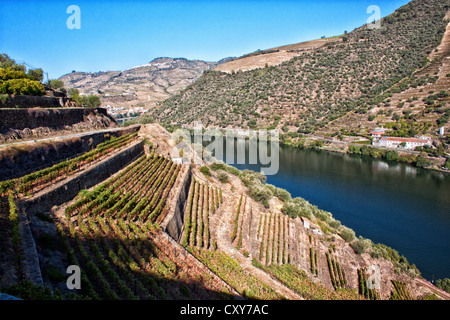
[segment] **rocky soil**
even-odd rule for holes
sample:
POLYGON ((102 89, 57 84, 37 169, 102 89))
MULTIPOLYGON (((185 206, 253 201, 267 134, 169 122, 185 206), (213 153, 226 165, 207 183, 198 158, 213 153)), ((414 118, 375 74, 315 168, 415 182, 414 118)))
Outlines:
POLYGON ((103 105, 120 106, 135 106, 139 105, 147 107, 151 107, 177 93, 199 78, 202 73, 220 64, 223 61, 215 62, 207 62, 199 60, 189 60, 181 58, 157 58, 149 63, 122 71, 84 72, 74 72, 61 77, 67 88, 77 88, 83 94, 94 94, 99 95, 102 101, 103 105))

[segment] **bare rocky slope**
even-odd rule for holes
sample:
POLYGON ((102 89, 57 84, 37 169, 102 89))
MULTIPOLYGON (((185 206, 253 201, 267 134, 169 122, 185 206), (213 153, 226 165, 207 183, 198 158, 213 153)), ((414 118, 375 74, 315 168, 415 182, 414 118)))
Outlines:
POLYGON ((259 68, 263 68, 269 66, 275 66, 280 64, 302 54, 302 53, 316 49, 324 45, 328 42, 333 40, 333 38, 328 38, 326 39, 319 39, 295 44, 287 45, 265 50, 260 50, 243 56, 221 64, 214 68, 214 70, 229 73, 243 71, 247 71, 259 68))
POLYGON ((182 58, 172 58, 162 57, 154 60, 146 64, 121 71, 81 72, 74 72, 65 75, 60 78, 64 83, 67 88, 78 88, 81 94, 94 94, 99 95, 102 101, 103 105, 120 106, 143 106, 147 108, 155 106, 158 102, 162 101, 182 90, 199 78, 203 72, 215 67, 223 62, 230 60, 226 59, 216 62, 207 62, 199 60, 190 60, 182 58))

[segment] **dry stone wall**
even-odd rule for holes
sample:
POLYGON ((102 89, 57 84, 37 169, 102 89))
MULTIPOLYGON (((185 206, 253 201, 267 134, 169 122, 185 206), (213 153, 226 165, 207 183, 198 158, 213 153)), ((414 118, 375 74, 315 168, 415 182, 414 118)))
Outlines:
POLYGON ((116 155, 106 159, 94 166, 85 170, 71 178, 55 185, 51 190, 44 190, 30 199, 23 201, 21 204, 29 216, 38 212, 47 212, 54 206, 58 206, 71 200, 83 189, 87 189, 101 182, 120 170, 124 167, 144 154, 143 141, 140 141, 133 144, 129 147, 116 155))
POLYGON ((189 190, 190 185, 192 178, 192 172, 190 166, 186 166, 183 172, 180 180, 180 184, 176 186, 172 189, 173 193, 169 196, 170 201, 169 206, 170 210, 166 218, 161 227, 174 239, 179 242, 184 230, 184 211, 187 201, 189 190))
POLYGON ((22 245, 22 249, 24 253, 23 265, 25 278, 29 279, 36 284, 41 284, 43 283, 35 241, 29 227, 33 216, 39 212, 49 212, 53 206, 58 206, 71 200, 83 189, 87 189, 103 181, 124 167, 144 154, 144 141, 139 141, 134 143, 129 147, 121 152, 108 158, 75 176, 55 185, 50 189, 44 190, 31 198, 21 201, 17 204, 19 211, 19 226, 22 245))
POLYGON ((35 107, 46 108, 61 108, 69 105, 72 103, 68 97, 62 96, 40 96, 18 95, 8 95, 7 99, 3 102, 0 102, 0 108, 31 108, 35 107))
POLYGON ((114 129, 71 138, 46 141, 41 143, 23 144, 15 146, 14 145, 2 148, 0 148, 0 181, 16 178, 38 170, 44 169, 64 160, 71 159, 90 150, 111 137, 118 137, 130 133, 138 132, 140 126, 138 125, 118 130, 114 129))
POLYGON ((40 128, 38 127, 63 128, 67 126, 71 126, 77 123, 84 122, 89 115, 99 115, 106 117, 110 120, 115 122, 106 112, 106 110, 102 108, 66 108, 44 109, 39 108, 23 109, 0 109, 0 133, 2 133, 12 129, 18 130, 40 128))

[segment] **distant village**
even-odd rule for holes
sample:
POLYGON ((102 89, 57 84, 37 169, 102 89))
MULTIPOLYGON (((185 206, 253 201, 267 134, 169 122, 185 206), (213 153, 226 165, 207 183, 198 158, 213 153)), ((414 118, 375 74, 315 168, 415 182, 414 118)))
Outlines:
POLYGON ((147 112, 149 111, 143 107, 138 106, 134 107, 120 107, 108 105, 104 106, 104 107, 107 111, 107 113, 116 119, 119 124, 121 124, 126 121, 134 119, 142 115, 147 112))

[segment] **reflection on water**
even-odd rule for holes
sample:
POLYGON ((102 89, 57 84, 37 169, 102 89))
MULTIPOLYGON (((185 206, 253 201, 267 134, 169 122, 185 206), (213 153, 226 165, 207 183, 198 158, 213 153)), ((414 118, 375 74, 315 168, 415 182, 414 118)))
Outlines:
POLYGON ((389 170, 390 168, 388 163, 379 161, 374 161, 372 164, 372 166, 373 170, 379 172, 383 172, 389 170))
POLYGON ((417 174, 417 169, 411 166, 404 166, 404 170, 405 174, 408 178, 410 177, 414 178, 417 174))

